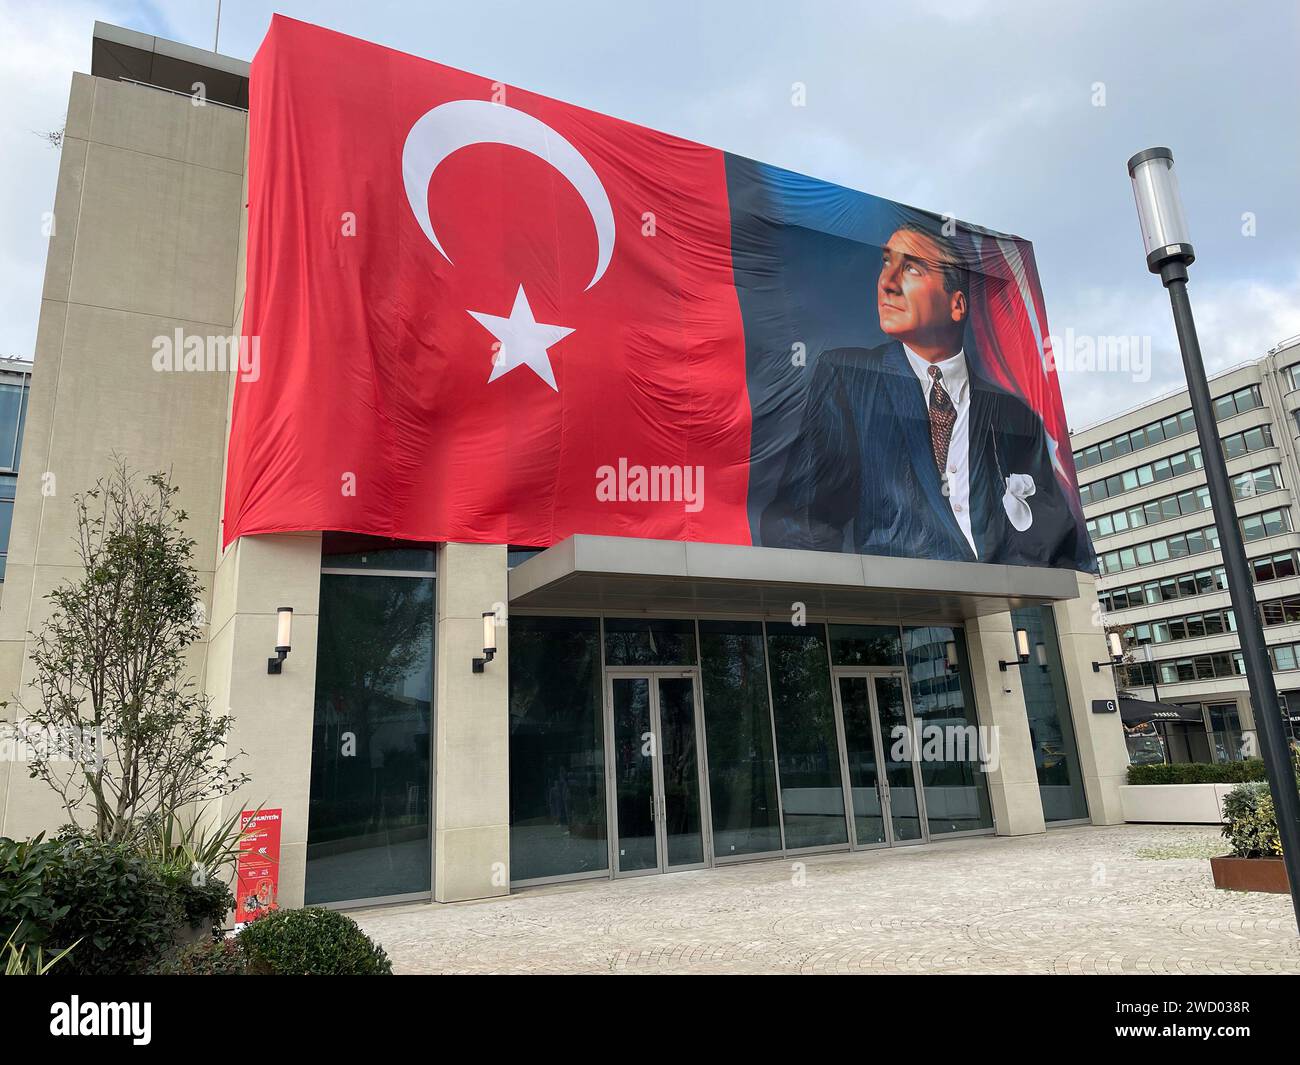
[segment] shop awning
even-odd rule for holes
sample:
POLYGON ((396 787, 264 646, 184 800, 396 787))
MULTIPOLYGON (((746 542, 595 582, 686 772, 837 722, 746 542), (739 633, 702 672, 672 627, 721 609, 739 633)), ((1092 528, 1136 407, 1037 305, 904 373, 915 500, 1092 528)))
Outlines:
POLYGON ((1149 721, 1181 722, 1203 724, 1203 716, 1199 707, 1190 707, 1138 699, 1121 693, 1118 700, 1121 719, 1124 724, 1133 724, 1149 721))

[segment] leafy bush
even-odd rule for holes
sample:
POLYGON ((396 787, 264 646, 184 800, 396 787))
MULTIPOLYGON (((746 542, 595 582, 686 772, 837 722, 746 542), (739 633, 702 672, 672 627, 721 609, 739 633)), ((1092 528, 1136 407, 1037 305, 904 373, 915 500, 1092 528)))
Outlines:
POLYGON ((59 860, 47 869, 44 890, 55 907, 63 910, 48 932, 47 944, 63 948, 80 940, 76 948, 60 966, 61 975, 101 975, 136 974, 149 969, 172 950, 175 938, 186 917, 176 893, 152 864, 120 845, 72 840, 63 846, 59 860))
POLYGON ((247 971, 247 959, 239 940, 223 938, 203 941, 185 948, 175 958, 167 959, 154 970, 161 975, 245 975, 247 971))
POLYGON ((1222 830, 1224 837, 1230 841, 1233 856, 1247 858, 1280 857, 1283 852, 1273 803, 1268 784, 1263 781, 1240 784, 1224 797, 1225 823, 1222 830))
POLYGON ((1225 763, 1182 763, 1167 765, 1129 766, 1128 771, 1128 783, 1132 785, 1215 783, 1237 783, 1266 780, 1263 759, 1247 759, 1241 761, 1225 763))
POLYGON ((224 880, 205 875, 200 868, 183 864, 162 865, 156 866, 164 882, 174 892, 181 907, 184 923, 192 927, 201 925, 220 927, 236 901, 224 880))
POLYGON ((340 912, 316 908, 294 910, 276 910, 259 917, 245 926, 238 938, 247 956, 249 973, 259 975, 391 975, 391 962, 381 947, 373 943, 353 920, 340 912))
POLYGON ((39 946, 45 939, 51 926, 66 913, 66 907, 59 907, 46 893, 44 887, 45 878, 59 860, 62 848, 58 842, 44 840, 44 833, 30 840, 18 841, 0 836, 0 937, 16 951, 26 946, 39 946))

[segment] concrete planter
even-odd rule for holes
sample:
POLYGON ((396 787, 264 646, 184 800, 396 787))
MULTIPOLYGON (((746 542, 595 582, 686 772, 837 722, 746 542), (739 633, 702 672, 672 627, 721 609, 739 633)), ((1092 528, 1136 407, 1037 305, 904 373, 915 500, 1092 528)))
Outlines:
POLYGON ((1223 799, 1237 784, 1200 784, 1128 785, 1119 786, 1122 811, 1127 822, 1148 823, 1204 824, 1223 824, 1223 799))
POLYGON ((1288 877, 1282 858, 1244 858, 1228 856, 1210 858, 1211 869, 1216 888, 1228 890, 1279 893, 1289 893, 1288 877))

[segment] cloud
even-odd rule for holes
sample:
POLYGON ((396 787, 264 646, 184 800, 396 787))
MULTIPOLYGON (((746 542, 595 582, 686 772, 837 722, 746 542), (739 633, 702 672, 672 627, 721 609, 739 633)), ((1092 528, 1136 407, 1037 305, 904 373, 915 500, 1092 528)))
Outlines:
MULTIPOLYGON (((1187 386, 1167 295, 1155 275, 1148 275, 1148 285, 1125 288, 1096 288, 1079 293, 1074 301, 1059 300, 1048 310, 1053 337, 1093 338, 1099 351, 1110 338, 1136 338, 1149 352, 1149 378, 1136 380, 1130 367, 1107 369, 1070 369, 1064 353, 1058 353, 1058 372, 1069 424, 1077 431, 1149 399, 1187 386)), ((1209 375, 1260 357, 1283 340, 1300 335, 1300 272, 1277 281, 1243 280, 1200 280, 1193 264, 1189 288, 1203 360, 1209 375)))

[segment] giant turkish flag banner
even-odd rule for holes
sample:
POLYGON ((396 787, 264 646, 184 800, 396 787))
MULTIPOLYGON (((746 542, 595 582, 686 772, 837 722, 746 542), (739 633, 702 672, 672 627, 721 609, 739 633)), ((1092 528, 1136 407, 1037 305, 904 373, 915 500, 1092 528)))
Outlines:
POLYGON ((576 532, 750 543, 746 506, 750 431, 743 337, 729 251, 730 229, 722 152, 276 15, 252 66, 250 98, 249 231, 244 336, 257 339, 260 372, 237 380, 231 426, 223 542, 252 533, 322 528, 408 539, 548 545, 576 532), (619 466, 658 466, 702 471, 697 500, 597 497, 597 490, 619 466))
POLYGON ((222 542, 247 534, 320 529, 428 542, 449 540, 545 547, 578 532, 1090 570, 1097 564, 1085 527, 1033 250, 1027 241, 693 143, 276 15, 251 68, 249 233, 243 333, 257 358, 235 385, 222 542), (958 382, 954 403, 970 417, 959 456, 936 430, 925 388, 933 378, 914 370, 919 343, 935 371, 958 382))

